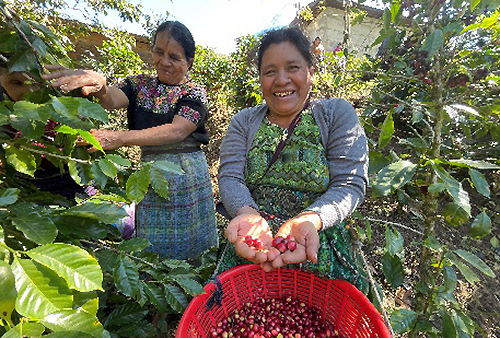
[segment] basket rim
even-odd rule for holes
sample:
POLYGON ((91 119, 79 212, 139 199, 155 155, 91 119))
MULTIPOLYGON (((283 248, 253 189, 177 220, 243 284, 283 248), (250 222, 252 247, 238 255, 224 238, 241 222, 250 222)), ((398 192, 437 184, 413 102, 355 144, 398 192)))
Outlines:
MULTIPOLYGON (((368 315, 375 330, 379 333, 381 338, 388 338, 392 336, 381 314, 364 294, 352 284, 346 280, 342 279, 331 279, 314 275, 311 271, 294 270, 285 268, 278 268, 268 273, 290 273, 306 275, 314 280, 326 280, 330 283, 334 283, 338 287, 346 292, 357 302, 363 305, 363 311, 368 315)), ((182 331, 188 331, 190 320, 194 315, 199 307, 203 305, 217 287, 214 281, 210 280, 204 287, 205 293, 199 295, 192 299, 182 316, 176 331, 176 338, 183 338, 182 331)), ((221 283, 241 274, 257 270, 261 270, 263 274, 266 274, 258 264, 244 264, 226 271, 217 276, 221 283)))

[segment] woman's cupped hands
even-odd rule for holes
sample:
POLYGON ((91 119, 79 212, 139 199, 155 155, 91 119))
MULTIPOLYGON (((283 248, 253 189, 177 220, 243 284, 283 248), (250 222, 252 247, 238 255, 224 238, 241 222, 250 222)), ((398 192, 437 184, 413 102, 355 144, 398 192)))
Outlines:
POLYGON ((317 255, 319 247, 319 237, 318 230, 320 227, 321 221, 318 215, 313 213, 305 213, 290 219, 282 225, 274 238, 268 223, 262 216, 255 214, 245 214, 235 217, 230 223, 226 229, 226 239, 235 246, 236 252, 242 257, 254 263, 258 264, 267 272, 277 268, 283 267, 289 264, 296 264, 303 263, 307 261, 317 262, 317 255), (281 252, 273 246, 273 239, 279 237, 288 238, 296 242, 296 247, 294 251, 288 250, 281 252), (250 239, 259 240, 262 244, 258 246, 253 245, 250 239))

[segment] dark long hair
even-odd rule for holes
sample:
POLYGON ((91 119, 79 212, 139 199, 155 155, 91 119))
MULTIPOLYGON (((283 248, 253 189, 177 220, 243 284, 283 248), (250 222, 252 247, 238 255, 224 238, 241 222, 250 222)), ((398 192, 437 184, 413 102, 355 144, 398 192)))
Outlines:
POLYGON ((158 33, 165 32, 169 34, 169 36, 179 43, 183 48, 185 56, 188 61, 194 59, 196 47, 194 39, 191 33, 187 27, 183 24, 177 21, 165 21, 157 27, 154 33, 153 44, 155 44, 158 33))
POLYGON ((303 34, 301 30, 295 27, 286 27, 284 28, 275 29, 267 31, 261 39, 261 41, 258 53, 258 68, 260 73, 263 54, 269 48, 271 44, 278 44, 284 42, 289 42, 296 46, 296 47, 305 59, 310 68, 313 64, 313 58, 310 49, 310 45, 309 41, 305 35, 303 34))

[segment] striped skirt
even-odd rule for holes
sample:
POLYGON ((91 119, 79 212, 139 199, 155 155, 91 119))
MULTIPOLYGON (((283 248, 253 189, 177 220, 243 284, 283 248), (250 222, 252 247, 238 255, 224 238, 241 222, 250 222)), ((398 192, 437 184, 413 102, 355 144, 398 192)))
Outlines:
POLYGON ((142 201, 137 205, 136 216, 136 236, 148 239, 151 243, 150 251, 158 253, 164 258, 179 259, 196 258, 201 253, 207 249, 218 245, 218 240, 212 184, 205 155, 202 151, 188 153, 172 154, 159 154, 143 156, 142 161, 167 161, 175 163, 184 170, 184 174, 180 175, 171 173, 167 174, 169 193, 168 199, 158 196, 151 188, 142 201))

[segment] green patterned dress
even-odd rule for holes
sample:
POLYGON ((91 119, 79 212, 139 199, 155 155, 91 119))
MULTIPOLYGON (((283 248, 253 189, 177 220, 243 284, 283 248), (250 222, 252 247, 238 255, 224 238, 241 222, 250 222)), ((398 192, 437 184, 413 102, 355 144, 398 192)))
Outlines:
MULTIPOLYGON (((264 119, 256 134, 248 154, 245 169, 245 178, 247 186, 251 187, 252 196, 259 207, 261 213, 268 221, 274 236, 284 221, 295 216, 310 205, 327 190, 329 182, 329 170, 325 150, 322 144, 320 131, 310 109, 305 111, 278 159, 264 175, 277 146, 283 136, 284 129, 264 119)), ((350 232, 343 223, 320 232, 320 247, 318 253, 318 263, 290 264, 287 268, 308 270, 319 276, 335 279, 346 279, 360 288, 364 288, 359 260, 354 251, 350 232)), ((249 262, 237 255, 233 245, 229 245, 222 251, 220 265, 218 272, 224 271, 235 266, 249 262)))

